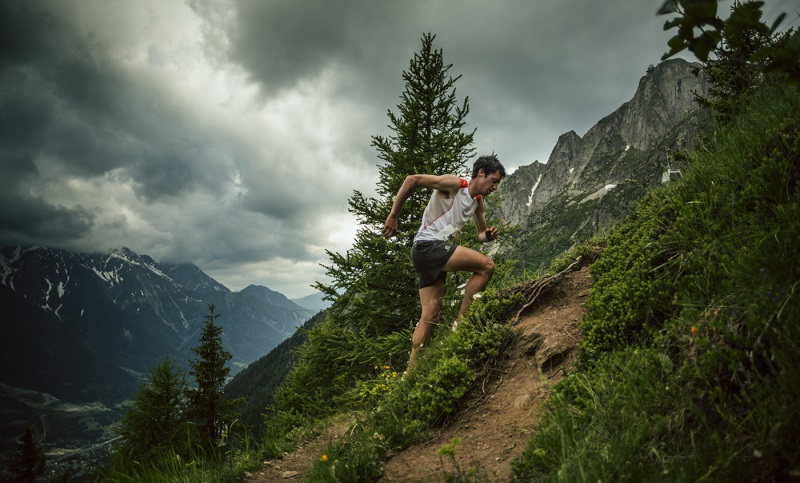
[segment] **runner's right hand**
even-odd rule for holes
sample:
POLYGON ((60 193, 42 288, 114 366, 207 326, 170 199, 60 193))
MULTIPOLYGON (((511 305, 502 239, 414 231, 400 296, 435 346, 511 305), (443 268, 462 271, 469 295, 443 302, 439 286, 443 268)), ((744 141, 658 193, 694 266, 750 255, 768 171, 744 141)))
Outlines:
POLYGON ((397 231, 398 227, 398 216, 390 214, 387 218, 382 231, 382 236, 388 239, 394 235, 397 231))

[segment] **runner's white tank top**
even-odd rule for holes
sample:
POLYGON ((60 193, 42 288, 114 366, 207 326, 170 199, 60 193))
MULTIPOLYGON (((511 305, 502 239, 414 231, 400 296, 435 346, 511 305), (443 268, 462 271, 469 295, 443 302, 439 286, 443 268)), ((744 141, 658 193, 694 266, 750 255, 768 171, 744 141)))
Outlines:
POLYGON ((477 208, 480 195, 475 198, 471 197, 468 190, 468 181, 461 177, 461 187, 452 198, 443 198, 438 195, 438 190, 434 190, 423 215, 422 223, 414 241, 430 241, 445 240, 457 235, 463 227, 471 218, 477 208))

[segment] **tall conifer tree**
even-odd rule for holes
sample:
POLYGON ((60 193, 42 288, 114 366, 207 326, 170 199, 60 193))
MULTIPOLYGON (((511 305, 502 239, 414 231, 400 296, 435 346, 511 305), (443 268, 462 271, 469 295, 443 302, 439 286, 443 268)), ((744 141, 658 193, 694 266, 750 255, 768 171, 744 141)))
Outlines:
POLYGON ((371 139, 383 164, 379 165, 378 198, 371 198, 356 190, 349 201, 350 210, 360 223, 353 248, 343 255, 328 251, 332 264, 326 267, 333 281, 331 285, 317 283, 317 287, 335 301, 329 315, 334 321, 362 332, 369 339, 410 327, 409 323, 418 316, 418 292, 409 253, 419 223, 430 193, 422 190, 413 194, 406 202, 399 219, 397 236, 387 241, 380 234, 395 195, 408 175, 417 173, 436 174, 464 174, 466 161, 474 154, 473 141, 474 130, 465 133, 466 117, 469 112, 468 97, 459 103, 456 96, 455 82, 460 78, 448 75, 453 64, 445 64, 441 49, 433 49, 434 35, 426 34, 422 36, 422 49, 411 58, 409 69, 402 73, 406 85, 396 112, 388 111, 392 134, 387 137, 376 135, 371 139))
POLYGON ((221 314, 215 314, 215 307, 212 303, 209 307, 210 315, 205 317, 206 321, 202 331, 199 347, 191 348, 198 358, 190 362, 191 368, 190 374, 194 377, 196 386, 188 391, 189 409, 190 418, 200 425, 205 442, 210 447, 219 443, 225 426, 234 408, 241 403, 241 400, 224 400, 223 395, 223 388, 230 369, 224 364, 232 358, 232 354, 223 349, 221 336, 224 329, 214 323, 221 314))
POLYGON ((45 458, 41 448, 35 437, 35 433, 33 427, 27 427, 18 439, 16 443, 16 449, 9 459, 8 464, 8 474, 3 477, 3 481, 26 483, 33 483, 37 478, 45 472, 45 458))
POLYGON ((166 358, 151 371, 148 382, 138 390, 132 406, 124 415, 118 432, 125 440, 122 450, 135 460, 147 459, 160 457, 166 447, 178 451, 185 440, 185 379, 183 373, 177 369, 172 359, 166 358))
MULTIPOLYGON (((406 85, 396 112, 388 111, 392 134, 385 136, 375 135, 371 141, 383 163, 379 165, 378 198, 369 197, 356 190, 349 200, 349 209, 357 218, 360 225, 352 248, 344 254, 327 252, 332 260, 326 271, 333 281, 330 285, 317 282, 315 286, 334 302, 327 312, 327 319, 309 332, 309 341, 301 348, 300 361, 287 376, 285 383, 276 393, 273 411, 286 415, 318 416, 336 411, 339 404, 347 402, 347 395, 357 380, 372 377, 374 365, 387 363, 404 370, 410 347, 411 326, 419 319, 419 296, 410 255, 412 242, 430 193, 419 191, 408 199, 400 216, 397 235, 388 241, 380 235, 396 193, 408 175, 417 173, 438 174, 464 174, 466 161, 473 156, 473 131, 464 131, 469 110, 468 97, 459 103, 456 97, 455 82, 460 78, 448 75, 452 65, 444 62, 442 51, 433 48, 434 36, 426 33, 422 38, 422 46, 402 75, 406 85)), ((447 286, 456 285, 459 277, 451 277, 447 286)))

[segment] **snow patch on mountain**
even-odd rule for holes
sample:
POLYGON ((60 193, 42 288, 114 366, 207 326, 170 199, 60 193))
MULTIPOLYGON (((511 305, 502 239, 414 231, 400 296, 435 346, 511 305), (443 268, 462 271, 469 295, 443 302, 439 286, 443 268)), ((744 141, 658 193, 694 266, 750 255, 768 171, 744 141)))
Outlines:
POLYGON ((530 207, 531 203, 532 203, 534 194, 535 194, 536 190, 540 183, 542 178, 542 174, 540 173, 535 183, 532 188, 526 204, 526 206, 530 207))

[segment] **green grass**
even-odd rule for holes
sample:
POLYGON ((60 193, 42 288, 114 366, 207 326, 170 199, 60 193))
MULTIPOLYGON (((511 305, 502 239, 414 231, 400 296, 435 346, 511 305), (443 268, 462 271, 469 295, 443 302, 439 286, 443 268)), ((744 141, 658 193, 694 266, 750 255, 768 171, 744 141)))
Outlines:
MULTIPOLYGON (((582 328, 579 368, 556 387, 539 428, 523 453, 513 464, 514 477, 520 481, 609 481, 782 480, 798 476, 800 455, 794 441, 800 440, 800 425, 795 405, 800 392, 798 315, 800 214, 797 178, 800 155, 800 104, 795 91, 772 90, 763 94, 749 114, 725 130, 712 133, 687 163, 684 180, 650 191, 627 221, 556 258, 547 273, 559 272, 578 255, 597 259, 599 246, 605 249, 592 266, 593 286, 582 328)), ((506 319, 505 301, 494 295, 477 303, 456 334, 437 334, 419 370, 399 380, 378 361, 374 380, 360 381, 346 397, 364 416, 344 437, 324 451, 308 478, 312 481, 373 481, 381 477, 384 455, 423 440, 431 428, 444 424, 466 395, 486 357, 498 357, 509 337, 498 322, 506 319)), ((443 467, 444 479, 467 478, 460 471, 450 475, 443 467)))
POLYGON ((236 434, 223 445, 212 453, 194 443, 188 430, 186 440, 180 449, 165 446, 160 448, 156 455, 145 459, 132 457, 124 451, 115 452, 107 466, 101 469, 101 481, 124 483, 122 482, 236 482, 241 481, 246 471, 254 471, 261 467, 263 460, 263 449, 250 446, 250 439, 247 434, 236 434))
POLYGON ((192 457, 188 458, 172 452, 167 452, 158 461, 143 463, 135 461, 127 461, 123 463, 115 463, 111 470, 105 471, 101 481, 116 482, 142 482, 165 483, 184 482, 188 483, 205 482, 241 482, 245 471, 254 471, 262 465, 261 460, 253 453, 235 458, 230 461, 221 461, 209 460, 202 457, 192 457))

